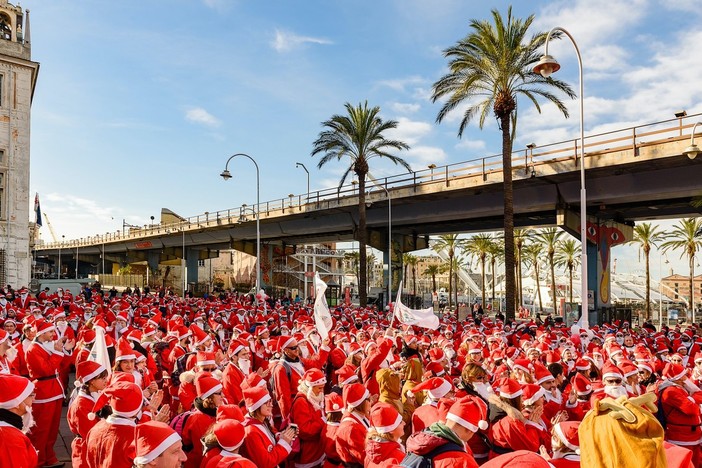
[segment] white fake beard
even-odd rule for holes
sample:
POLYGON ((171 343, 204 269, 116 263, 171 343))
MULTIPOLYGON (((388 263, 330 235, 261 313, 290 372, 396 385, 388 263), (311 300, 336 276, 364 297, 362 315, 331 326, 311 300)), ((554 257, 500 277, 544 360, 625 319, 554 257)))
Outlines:
POLYGON ((135 370, 136 371, 132 371, 135 381, 135 384, 139 386, 141 389, 142 385, 143 377, 139 371, 135 370))
POLYGON ((24 434, 28 433, 31 428, 36 425, 34 420, 31 407, 26 407, 26 413, 22 417, 22 431, 24 434))
POLYGON ((306 346, 300 346, 300 351, 301 357, 306 359, 309 355, 309 348, 306 346))
POLYGON ((225 338, 225 332, 223 329, 221 331, 220 329, 217 333, 219 337, 221 342, 223 342, 225 338))
POLYGON ((447 349, 445 352, 446 355, 449 360, 452 360, 456 355, 455 351, 452 349, 447 349))
POLYGON ((3 299, 0 299, 0 305, 4 307, 7 303, 7 300, 5 298, 1 298, 3 299))
POLYGON ((56 343, 52 340, 53 341, 48 341, 41 343, 41 345, 46 351, 50 353, 50 354, 54 352, 54 343, 56 343))
POLYGON ((484 400, 488 400, 491 394, 494 394, 494 390, 492 388, 488 383, 482 382, 474 382, 472 385, 475 390, 484 400))
POLYGON ((66 322, 62 321, 56 323, 56 328, 59 330, 61 335, 63 336, 68 326, 66 322))
POLYGON ((604 392, 609 396, 615 399, 622 396, 626 397, 628 395, 625 387, 621 385, 617 386, 604 386, 604 392))
POLYGON ((8 362, 10 362, 14 361, 17 356, 18 352, 18 350, 14 347, 10 346, 7 350, 5 354, 6 358, 7 358, 8 362))
POLYGON ((621 346, 623 344, 624 340, 623 338, 616 338, 615 340, 617 344, 621 346))
POLYGON ((249 360, 239 359, 238 364, 240 369, 245 375, 249 375, 250 374, 251 366, 251 361, 249 360))
POLYGON ((308 336, 308 340, 316 347, 319 347, 321 343, 321 339, 320 336, 315 333, 313 333, 308 336))
POLYGON ((320 392, 319 395, 314 395, 311 387, 307 392, 306 396, 308 400, 312 405, 315 409, 320 410, 324 408, 325 398, 324 392, 320 392))
POLYGON ((595 363, 596 367, 600 370, 602 369, 604 364, 604 360, 601 358, 597 358, 596 360, 595 358, 595 363))

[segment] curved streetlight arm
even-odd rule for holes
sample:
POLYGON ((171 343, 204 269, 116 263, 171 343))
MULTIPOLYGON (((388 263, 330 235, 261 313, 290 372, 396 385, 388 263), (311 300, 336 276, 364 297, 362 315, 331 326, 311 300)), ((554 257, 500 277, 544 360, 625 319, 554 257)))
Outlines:
POLYGON ((256 285, 254 298, 257 306, 259 305, 258 294, 261 287, 261 276, 260 239, 260 176, 259 167, 256 161, 250 156, 244 153, 236 153, 229 157, 226 162, 224 171, 220 174, 223 179, 227 180, 232 177, 228 169, 228 165, 231 160, 236 157, 244 157, 249 159, 254 165, 256 169, 256 233, 257 237, 256 254, 256 285))
POLYGON ((580 181, 581 185, 580 198, 580 206, 581 262, 581 296, 582 312, 583 313, 585 329, 589 323, 587 314, 589 313, 588 301, 587 254, 587 224, 585 171, 584 148, 584 99, 583 68, 581 54, 577 44, 572 35, 565 29, 561 27, 554 27, 548 32, 545 43, 545 53, 542 59, 542 63, 550 59, 557 66, 550 70, 546 70, 546 77, 552 71, 557 71, 559 67, 553 58, 548 55, 548 47, 552 34, 557 31, 564 33, 570 40, 574 47, 578 59, 579 75, 579 100, 580 122, 580 181))
POLYGON ((310 186, 310 174, 308 170, 304 164, 300 162, 296 162, 296 168, 301 166, 306 173, 307 175, 307 199, 309 202, 310 186))

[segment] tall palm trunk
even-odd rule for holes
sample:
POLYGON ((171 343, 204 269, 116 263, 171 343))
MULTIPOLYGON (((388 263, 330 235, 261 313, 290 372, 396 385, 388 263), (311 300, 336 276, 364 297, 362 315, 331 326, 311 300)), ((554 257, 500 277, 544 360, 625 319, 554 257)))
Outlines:
POLYGON ((487 314, 486 303, 486 295, 485 268, 486 264, 484 256, 481 255, 481 279, 482 305, 483 309, 487 314))
POLYGON ((504 198, 504 234, 505 266, 506 318, 513 320, 515 316, 515 270, 514 219, 512 173, 511 161, 512 145, 510 130, 510 116, 515 104, 510 95, 507 100, 503 95, 501 98, 508 102, 500 102, 500 96, 495 104, 495 111, 500 121, 502 133, 503 186, 504 198), (500 104, 504 107, 499 108, 500 104))
POLYGON ((416 284, 416 265, 413 265, 412 268, 412 278, 413 290, 413 294, 416 298, 417 293, 416 284))
POLYGON ((693 287, 694 271, 694 254, 689 255, 690 279, 689 280, 690 302, 691 314, 691 319, 692 323, 695 323, 695 314, 694 291, 693 287))
POLYGON ((551 277, 551 286, 552 304, 554 316, 557 310, 556 295, 555 269, 554 258, 554 252, 553 250, 549 252, 550 273, 551 277))
POLYGON ((574 265, 570 261, 568 265, 569 275, 569 279, 570 299, 570 303, 572 307, 573 299, 573 269, 574 265))
POLYGON ((535 274, 536 286, 539 302, 539 309, 541 313, 543 313, 543 309, 542 296, 540 286, 538 260, 536 257, 534 260, 534 268, 535 274))
MULTIPOLYGON (((492 284, 492 292, 491 296, 493 301, 495 300, 495 279, 496 281, 495 272, 496 261, 494 256, 491 259, 491 264, 492 284)), ((501 302, 500 300, 500 305, 498 306, 498 310, 501 310, 501 302)))
MULTIPOLYGON (((367 240, 366 223, 365 188, 365 182, 366 172, 357 168, 356 173, 358 177, 359 185, 359 221, 357 235, 357 239, 359 243, 359 269, 361 273, 359 280, 359 297, 360 307, 365 307, 367 304, 367 257, 366 244, 367 240)), ((388 297, 388 302, 391 300, 388 297)))
POLYGON ((453 249, 449 250, 449 282, 448 299, 449 305, 448 303, 449 310, 452 306, 452 294, 453 288, 452 290, 453 270, 453 249))
POLYGON ((433 272, 432 274, 432 284, 433 290, 431 291, 435 292, 437 291, 436 276, 433 272))
POLYGON ((645 320, 649 320, 651 316, 651 310, 650 287, 650 266, 649 262, 650 246, 644 246, 645 264, 646 285, 645 308, 645 320))

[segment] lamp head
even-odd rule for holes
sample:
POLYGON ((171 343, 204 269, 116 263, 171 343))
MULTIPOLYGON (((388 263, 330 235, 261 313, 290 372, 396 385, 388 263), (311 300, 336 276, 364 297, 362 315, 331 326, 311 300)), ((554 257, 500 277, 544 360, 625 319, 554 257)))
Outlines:
POLYGON ((695 144, 692 144, 686 148, 683 152, 683 155, 685 155, 691 160, 695 159, 698 154, 702 152, 699 147, 695 144))
POLYGON ((555 58, 547 54, 542 56, 537 64, 533 69, 534 73, 540 73, 544 78, 548 78, 551 74, 556 72, 560 69, 560 65, 555 58))
POLYGON ((229 169, 225 169, 220 175, 224 180, 228 180, 232 178, 231 172, 227 170, 229 169))

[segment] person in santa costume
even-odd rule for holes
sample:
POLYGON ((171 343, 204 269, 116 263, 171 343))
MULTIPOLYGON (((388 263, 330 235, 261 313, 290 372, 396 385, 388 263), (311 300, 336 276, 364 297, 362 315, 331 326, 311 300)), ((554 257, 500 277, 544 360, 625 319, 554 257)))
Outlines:
POLYGON ((36 381, 36 396, 33 406, 36 416, 36 424, 28 434, 38 453, 38 466, 62 466, 54 451, 54 445, 57 438, 64 396, 64 390, 59 379, 58 372, 62 361, 66 353, 70 353, 75 343, 65 337, 60 340, 54 340, 55 327, 50 323, 40 319, 35 324, 37 334, 26 354, 27 367, 31 380, 36 381))
POLYGON ((442 398, 452 398, 454 392, 453 387, 450 382, 440 377, 434 377, 426 380, 413 388, 412 392, 426 391, 426 397, 423 405, 417 408, 412 415, 412 432, 418 432, 423 430, 441 419, 439 412, 439 400, 442 398))
POLYGON ((477 468, 478 465, 472 455, 466 448, 465 442, 469 441, 478 430, 486 430, 488 426, 488 408, 484 401, 477 397, 469 395, 461 398, 452 405, 447 414, 445 423, 441 422, 435 423, 425 430, 411 435, 407 441, 407 453, 419 456, 430 456, 433 460, 433 468, 477 468))
POLYGON ((578 430, 580 423, 579 421, 564 421, 554 425, 552 429, 552 439, 551 444, 553 455, 549 456, 544 446, 540 450, 541 455, 547 460, 556 468, 576 468, 580 467, 580 452, 578 430))
MULTIPOLYGON (((514 412, 495 421, 491 427, 491 436, 495 450, 494 456, 507 450, 529 450, 534 452, 538 451, 540 444, 540 439, 533 432, 527 431, 526 423, 540 424, 543 410, 539 411, 530 412, 528 419, 520 414, 515 417, 514 412)), ((498 383, 500 398, 505 402, 520 411, 523 409, 522 400, 523 390, 517 381, 513 379, 504 379, 498 383)))
POLYGON ((186 457, 182 449, 181 438, 174 430, 164 423, 155 421, 150 421, 136 426, 134 446, 135 444, 135 449, 134 468, 180 468, 186 457))
POLYGON ((229 345, 227 353, 229 357, 229 362, 224 369, 222 377, 223 393, 228 403, 239 404, 243 401, 243 394, 241 384, 245 379, 251 370, 251 353, 247 343, 237 339, 233 339, 229 345))
POLYGON ((514 452, 502 455, 495 458, 482 465, 482 468, 554 468, 551 464, 539 455, 535 453, 523 450, 519 450, 514 452))
POLYGON ((362 384, 355 383, 344 387, 343 398, 346 413, 341 422, 336 434, 336 448, 340 458, 346 468, 357 468, 363 466, 365 459, 365 440, 370 424, 368 418, 371 409, 370 394, 362 384))
POLYGON ((244 426, 240 421, 233 419, 225 419, 216 423, 213 428, 212 433, 216 442, 221 449, 219 453, 202 464, 200 468, 257 468, 254 463, 239 454, 239 449, 244 442, 246 434, 244 426))
MULTIPOLYGON (((56 327, 57 340, 65 337, 69 340, 75 341, 76 338, 74 330, 68 326, 65 312, 57 308, 53 315, 54 326, 56 327)), ((65 391, 68 391, 69 375, 71 370, 71 366, 75 364, 75 358, 74 353, 64 355, 59 368, 59 374, 61 381, 61 383, 65 391)))
POLYGON ((208 372, 200 372, 195 379, 195 385, 197 396, 194 402, 195 409, 188 418, 182 431, 183 445, 184 449, 188 454, 185 468, 199 468, 203 457, 203 447, 201 439, 209 429, 215 422, 217 407, 221 405, 223 401, 222 396, 222 384, 208 372))
POLYGON ((368 431, 365 449, 366 455, 364 466, 366 468, 381 468, 391 464, 398 464, 405 458, 405 451, 400 442, 404 434, 405 424, 401 414, 391 405, 386 403, 378 402, 372 408, 370 414, 370 420, 371 426, 368 431))
POLYGON ((254 386, 244 389, 244 401, 248 413, 245 418, 244 423, 246 430, 246 437, 241 451, 242 455, 250 460, 259 468, 274 468, 288 458, 292 450, 291 445, 297 431, 292 427, 288 427, 277 435, 270 422, 273 412, 273 402, 265 386, 254 386))
POLYGON ((118 381, 109 385, 97 399, 88 418, 95 418, 98 411, 101 417, 108 414, 105 419, 101 419, 88 433, 84 440, 84 447, 86 448, 85 463, 86 468, 131 468, 135 457, 134 445, 136 422, 141 412, 144 398, 140 387, 133 383, 125 381, 118 381))
POLYGON ((324 435, 324 450, 326 457, 324 464, 324 468, 339 468, 343 465, 336 450, 336 433, 343 415, 343 398, 337 393, 330 393, 324 397, 325 399, 326 425, 324 435))
POLYGON ((294 456, 294 464, 296 468, 307 468, 320 467, 325 459, 323 439, 324 431, 326 425, 323 417, 324 401, 324 387, 327 381, 322 371, 318 369, 309 369, 303 375, 298 384, 298 392, 293 400, 290 415, 290 421, 297 425, 300 444, 300 452, 294 456))
POLYGON ((0 328, 0 374, 18 374, 18 371, 15 365, 15 359, 18 353, 16 348, 12 346, 10 335, 4 330, 0 328))
POLYGON ((105 388, 108 376, 108 370, 102 365, 93 361, 83 361, 76 367, 76 383, 78 387, 78 393, 68 409, 67 420, 70 430, 75 436, 71 444, 73 467, 85 466, 85 453, 84 440, 90 430, 98 421, 88 417, 100 392, 105 388))
POLYGON ((38 457, 35 449, 26 434, 32 423, 32 404, 34 399, 35 385, 26 378, 20 376, 8 374, 0 374, 0 462, 7 463, 14 468, 34 468, 38 466, 38 457))

